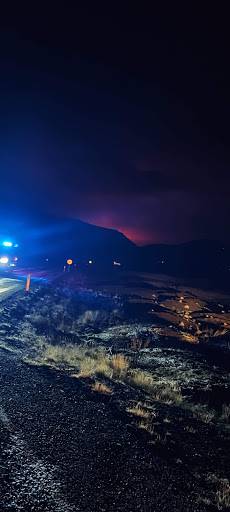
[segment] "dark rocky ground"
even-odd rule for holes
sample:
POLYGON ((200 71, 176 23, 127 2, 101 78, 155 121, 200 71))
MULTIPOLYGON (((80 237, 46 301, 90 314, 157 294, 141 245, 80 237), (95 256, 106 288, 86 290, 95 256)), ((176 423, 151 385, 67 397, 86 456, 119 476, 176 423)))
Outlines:
POLYGON ((228 458, 229 430, 219 418, 222 404, 226 403, 229 390, 227 353, 215 362, 207 347, 190 347, 172 340, 159 340, 157 330, 148 319, 146 307, 130 314, 130 309, 123 299, 81 290, 76 294, 67 287, 38 287, 26 298, 23 293, 9 299, 1 305, 0 346, 0 410, 1 474, 0 478, 1 512, 34 511, 133 511, 207 511, 224 510, 224 502, 218 499, 222 484, 229 476, 228 458), (154 402, 148 395, 121 382, 113 382, 114 394, 107 396, 92 392, 88 380, 73 379, 67 372, 40 366, 32 366, 23 361, 25 356, 33 356, 36 343, 47 337, 53 343, 70 342, 94 344, 99 343, 113 351, 122 350, 139 366, 162 378, 176 379, 181 386, 185 403, 204 406, 215 412, 215 420, 205 422, 194 416, 186 406, 154 402), (138 428, 137 421, 126 410, 128 405, 141 400, 149 403, 155 412, 154 436, 138 428), (94 322, 85 322, 85 311, 99 312, 91 316, 94 322), (140 350, 134 350, 132 344, 138 338, 142 341, 140 350), (145 348, 146 337, 149 344, 145 348), (66 314, 63 319, 63 306, 66 314))
POLYGON ((16 358, 1 353, 1 419, 1 458, 2 476, 1 489, 3 501, 1 510, 54 510, 109 511, 127 510, 202 511, 205 507, 195 503, 200 494, 199 485, 189 473, 182 468, 161 458, 149 450, 147 442, 140 437, 107 401, 93 401, 78 382, 46 370, 28 367, 16 358))

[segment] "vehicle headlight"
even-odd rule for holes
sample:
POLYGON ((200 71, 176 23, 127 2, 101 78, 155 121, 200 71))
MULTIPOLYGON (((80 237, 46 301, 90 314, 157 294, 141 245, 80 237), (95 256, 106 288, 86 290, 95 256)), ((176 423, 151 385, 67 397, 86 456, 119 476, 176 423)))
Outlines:
POLYGON ((12 247, 13 243, 10 241, 4 241, 2 245, 6 247, 12 247))
POLYGON ((0 259, 0 263, 3 264, 7 264, 9 260, 9 258, 7 257, 1 257, 0 259))

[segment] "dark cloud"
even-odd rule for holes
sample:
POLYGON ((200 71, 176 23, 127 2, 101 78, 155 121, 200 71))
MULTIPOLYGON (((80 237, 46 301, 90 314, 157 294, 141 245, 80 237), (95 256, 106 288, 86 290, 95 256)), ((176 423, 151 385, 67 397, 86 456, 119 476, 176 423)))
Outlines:
POLYGON ((216 17, 199 16, 167 13, 158 19, 155 13, 123 11, 122 16, 106 13, 101 14, 85 9, 46 10, 45 17, 42 13, 22 12, 21 8, 6 18, 2 17, 2 30, 0 50, 1 70, 0 125, 1 205, 4 212, 42 215, 50 213, 66 217, 71 216, 109 227, 115 227, 140 243, 155 241, 179 241, 194 238, 229 238, 228 224, 229 214, 229 106, 228 90, 229 80, 227 67, 228 43, 224 22, 216 17))

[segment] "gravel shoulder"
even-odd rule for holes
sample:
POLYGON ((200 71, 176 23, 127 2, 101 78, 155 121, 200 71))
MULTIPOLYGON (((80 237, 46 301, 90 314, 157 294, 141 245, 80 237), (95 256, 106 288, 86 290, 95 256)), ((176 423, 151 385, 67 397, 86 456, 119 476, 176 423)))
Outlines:
POLYGON ((196 482, 182 470, 153 455, 144 441, 139 439, 131 427, 123 421, 111 406, 108 399, 104 401, 91 399, 81 383, 62 375, 46 369, 30 367, 20 361, 17 357, 2 350, 0 354, 1 389, 1 464, 3 468, 1 481, 2 493, 2 511, 34 510, 39 511, 79 510, 84 511, 137 511, 201 511, 206 509, 200 504, 196 503, 199 493, 196 482), (12 485, 16 486, 17 491, 12 495, 12 485))

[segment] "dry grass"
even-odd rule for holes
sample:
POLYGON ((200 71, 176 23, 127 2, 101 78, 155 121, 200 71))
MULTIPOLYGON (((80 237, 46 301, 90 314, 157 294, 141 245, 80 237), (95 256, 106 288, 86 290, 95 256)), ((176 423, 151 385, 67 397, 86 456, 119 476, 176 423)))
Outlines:
POLYGON ((116 354, 112 356, 111 361, 111 367, 113 371, 113 375, 116 377, 120 378, 125 376, 126 375, 129 368, 129 362, 127 358, 122 354, 116 354))
POLYGON ((143 389, 148 392, 151 392, 153 384, 153 380, 152 375, 147 372, 146 372, 139 370, 132 370, 129 375, 128 380, 130 384, 136 387, 143 389))
POLYGON ((51 366, 70 369, 75 369, 78 371, 73 375, 82 378, 89 378, 95 376, 104 376, 116 379, 125 380, 130 384, 143 390, 149 393, 154 400, 170 404, 173 403, 179 403, 182 399, 180 391, 175 382, 171 381, 156 380, 150 373, 136 369, 129 371, 129 359, 122 353, 115 354, 111 357, 104 348, 100 347, 94 348, 81 345, 74 345, 70 344, 54 346, 46 343, 40 349, 40 356, 37 360, 38 364, 47 364, 51 366))
POLYGON ((80 360, 78 365, 79 369, 78 377, 87 378, 92 376, 96 374, 97 372, 97 362, 94 358, 88 357, 83 358, 85 359, 80 360))
POLYGON ((137 369, 130 372, 128 379, 131 384, 144 390, 150 394, 154 400, 170 404, 174 403, 178 404, 182 401, 182 397, 179 386, 173 381, 155 380, 151 374, 147 372, 138 370, 137 369))
POLYGON ((171 435, 169 433, 163 434, 160 433, 155 431, 155 426, 152 420, 153 418, 153 416, 150 417, 144 418, 139 422, 138 427, 143 430, 144 430, 150 434, 152 437, 153 435, 153 441, 152 439, 151 443, 156 444, 156 443, 165 445, 167 442, 167 436, 171 435))
POLYGON ((144 408, 142 404, 140 402, 138 403, 132 407, 127 408, 126 411, 131 414, 135 416, 145 418, 149 418, 150 416, 150 412, 144 408))
POLYGON ((156 382, 153 390, 152 393, 153 398, 158 401, 163 402, 170 405, 173 404, 179 405, 182 401, 182 397, 180 388, 176 382, 172 381, 166 381, 160 380, 156 382))
POLYGON ((152 422, 148 417, 147 419, 145 419, 141 420, 139 424, 138 423, 138 427, 146 431, 152 435, 155 433, 154 430, 154 426, 152 422))
POLYGON ((40 356, 35 360, 39 363, 49 365, 56 368, 75 370, 74 375, 83 378, 89 378, 95 376, 99 376, 114 379, 123 380, 132 385, 141 389, 150 394, 153 399, 162 402, 170 404, 179 404, 182 400, 180 389, 174 381, 160 379, 155 379, 151 373, 137 369, 133 370, 129 370, 129 359, 122 353, 115 354, 112 356, 102 347, 89 347, 86 345, 75 345, 71 344, 59 345, 53 345, 45 343, 40 346, 40 356))
POLYGON ((79 355, 78 351, 74 346, 69 344, 67 345, 61 346, 59 345, 55 346, 47 344, 44 349, 43 353, 41 354, 42 360, 59 364, 61 364, 65 363, 71 366, 76 366, 79 359, 79 355))
POLYGON ((112 394, 113 390, 107 385, 101 382, 97 381, 96 381, 91 387, 92 390, 103 394, 112 394))
POLYGON ((80 346, 68 344, 55 346, 47 344, 43 348, 38 359, 41 363, 72 368, 77 368, 79 377, 90 377, 94 375, 98 375, 111 376, 112 372, 110 365, 110 360, 108 355, 104 349, 96 349, 80 346))
POLYGON ((106 354, 102 353, 95 355, 93 353, 90 355, 82 358, 79 362, 79 377, 85 378, 94 376, 95 375, 102 376, 111 377, 111 369, 109 363, 109 359, 108 359, 106 354))
POLYGON ((125 377, 129 368, 129 360, 122 354, 116 354, 111 357, 104 348, 100 347, 94 348, 81 345, 66 344, 64 345, 53 345, 45 343, 40 349, 40 354, 38 359, 41 363, 53 366, 63 366, 71 369, 75 368, 79 371, 78 376, 83 378, 90 377, 97 375, 105 376, 111 378, 116 378, 121 379, 125 377))

